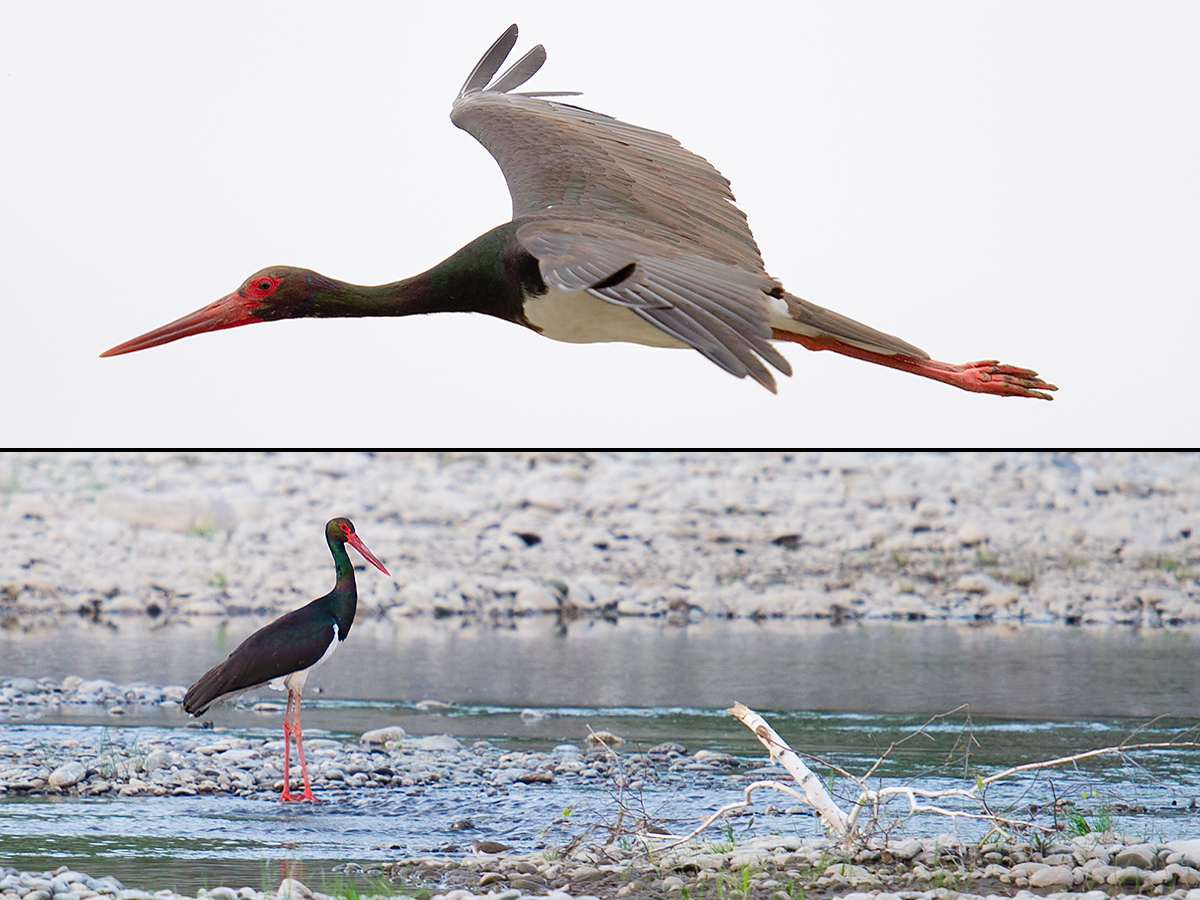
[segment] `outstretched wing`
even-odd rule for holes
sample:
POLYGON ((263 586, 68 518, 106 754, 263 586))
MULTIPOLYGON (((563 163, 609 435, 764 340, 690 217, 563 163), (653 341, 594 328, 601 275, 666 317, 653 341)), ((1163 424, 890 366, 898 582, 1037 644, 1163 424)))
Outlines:
POLYGON ((670 136, 571 105, 544 99, 545 95, 511 93, 536 72, 546 58, 540 44, 491 82, 517 39, 515 24, 501 36, 475 67, 452 106, 451 121, 478 139, 500 164, 513 201, 513 219, 523 222, 517 237, 538 260, 542 276, 554 288, 573 283, 603 299, 626 306, 738 376, 750 375, 773 390, 775 382, 761 360, 790 375, 788 362, 770 346, 768 293, 780 293, 780 286, 769 277, 744 214, 735 204, 728 181, 707 161, 682 147, 670 136), (633 269, 610 288, 592 288, 632 265, 633 269), (599 273, 591 283, 580 282, 583 272, 599 273))

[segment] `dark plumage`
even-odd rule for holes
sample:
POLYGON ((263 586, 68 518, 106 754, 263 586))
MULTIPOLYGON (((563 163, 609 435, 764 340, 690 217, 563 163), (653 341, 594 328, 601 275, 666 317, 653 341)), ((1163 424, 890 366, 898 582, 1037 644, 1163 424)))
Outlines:
POLYGON ((208 331, 285 318, 341 316, 402 316, 435 312, 480 312, 519 324, 551 338, 572 343, 623 341, 659 347, 692 348, 736 377, 749 377, 775 392, 773 369, 790 376, 792 367, 773 342, 789 341, 813 350, 828 350, 947 383, 968 391, 1049 399, 1054 388, 1030 370, 986 360, 959 365, 938 362, 914 345, 791 294, 767 272, 744 213, 736 206, 729 182, 708 161, 684 148, 671 136, 549 98, 572 92, 515 92, 543 65, 547 54, 539 44, 497 76, 518 38, 515 24, 505 31, 475 66, 452 105, 451 122, 474 136, 498 162, 512 197, 512 221, 481 236, 430 270, 388 285, 349 285, 304 269, 271 266, 250 277, 237 291, 191 314, 105 351, 102 356, 121 355, 208 331))
POLYGON ((347 542, 385 574, 390 574, 358 537, 349 518, 334 518, 326 524, 326 539, 335 562, 337 583, 330 593, 277 619, 257 631, 239 645, 226 660, 209 670, 190 687, 184 698, 184 709, 193 716, 200 716, 216 701, 280 679, 289 693, 284 725, 285 747, 283 800, 294 799, 288 787, 290 738, 294 730, 301 765, 305 799, 314 799, 307 778, 300 727, 300 699, 308 671, 325 660, 347 636, 354 621, 357 603, 357 592, 353 567, 345 549, 347 542))

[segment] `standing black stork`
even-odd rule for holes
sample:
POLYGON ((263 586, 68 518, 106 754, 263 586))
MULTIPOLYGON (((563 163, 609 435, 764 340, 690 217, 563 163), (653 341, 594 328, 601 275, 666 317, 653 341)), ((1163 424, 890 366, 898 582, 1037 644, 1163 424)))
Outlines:
POLYGON ((495 42, 471 72, 452 106, 451 121, 478 139, 499 163, 513 200, 513 221, 489 231, 429 271, 394 283, 370 287, 347 284, 305 269, 277 266, 258 271, 231 294, 183 318, 107 350, 102 357, 134 352, 195 334, 264 321, 301 317, 399 316, 436 312, 480 312, 520 324, 553 339, 577 343, 624 341, 659 347, 693 348, 736 377, 749 376, 774 393, 775 380, 766 363, 789 376, 792 368, 770 341, 793 341, 811 350, 827 350, 941 381, 969 391, 1046 399, 1056 390, 1034 371, 987 360, 958 365, 935 361, 916 346, 788 293, 766 271, 755 240, 724 176, 668 135, 547 98, 576 92, 512 93, 542 66, 547 54, 539 44, 492 81, 516 42, 518 30, 514 24, 495 42))
POLYGON ((264 684, 288 691, 284 725, 285 744, 282 801, 301 799, 315 800, 307 777, 300 722, 301 694, 309 671, 327 660, 349 633, 356 613, 357 591, 353 567, 344 546, 349 543, 369 562, 385 574, 391 575, 358 537, 350 519, 338 517, 328 521, 325 530, 327 543, 335 562, 337 582, 330 593, 279 618, 255 632, 238 646, 225 661, 209 670, 188 689, 182 705, 189 714, 199 717, 216 701, 264 684), (290 741, 294 732, 304 789, 299 799, 290 792, 290 741))

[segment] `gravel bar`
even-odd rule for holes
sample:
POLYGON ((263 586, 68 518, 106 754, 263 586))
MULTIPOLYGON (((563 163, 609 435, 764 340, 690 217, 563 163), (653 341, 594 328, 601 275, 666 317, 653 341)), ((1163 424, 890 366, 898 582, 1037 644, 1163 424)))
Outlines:
MULTIPOLYGON (((768 836, 723 844, 627 848, 612 845, 569 848, 523 855, 478 853, 460 857, 427 857, 402 860, 369 869, 350 863, 335 867, 343 875, 385 878, 399 891, 445 900, 544 898, 655 898, 720 897, 771 900, 836 897, 846 900, 947 900, 955 897, 1086 898, 1159 897, 1200 900, 1200 840, 1122 844, 1092 834, 1055 844, 1007 843, 966 844, 950 834, 936 838, 879 840, 848 853, 829 840, 768 836)), ((165 888, 154 892, 128 888, 111 877, 96 878, 62 867, 51 872, 34 873, 0 868, 0 900, 173 900, 181 896, 165 888)), ((196 900, 332 900, 329 896, 288 878, 272 893, 248 887, 221 887, 198 891, 196 900)), ((374 895, 355 891, 362 900, 374 895)))
MULTIPOLYGON (((549 751, 516 751, 496 747, 484 739, 466 745, 450 735, 409 736, 401 726, 393 725, 368 731, 356 742, 312 736, 304 740, 311 786, 336 801, 369 789, 403 790, 443 784, 481 788, 486 798, 515 784, 534 785, 563 781, 573 785, 601 785, 622 778, 621 787, 635 789, 649 776, 662 785, 683 785, 685 778, 693 784, 699 776, 725 774, 741 765, 729 754, 700 750, 688 757, 681 745, 666 742, 639 753, 614 753, 601 744, 582 747, 565 742, 549 751)), ((214 794, 271 799, 282 790, 283 740, 236 736, 200 727, 185 729, 84 729, 79 738, 56 743, 0 741, 0 796, 186 796, 214 794)), ((149 701, 177 705, 182 687, 154 688, 127 685, 124 691, 108 682, 110 695, 120 694, 127 705, 137 690, 149 701)), ((55 696, 59 692, 45 679, 37 683, 42 692, 25 695, 34 700, 55 696)), ((0 682, 0 695, 12 693, 12 685, 29 679, 5 679, 0 682)), ((298 761, 291 766, 294 783, 301 776, 298 761)))
POLYGON ((1200 623, 1200 455, 1167 453, 1015 453, 905 454, 796 452, 745 454, 692 453, 364 454, 11 453, 0 456, 0 533, 9 551, 0 558, 0 626, 17 629, 36 619, 63 615, 176 617, 279 613, 308 601, 327 586, 330 566, 320 531, 328 517, 347 514, 396 578, 360 578, 360 602, 368 613, 392 618, 539 615, 660 617, 679 626, 707 618, 811 618, 1174 626, 1200 623))

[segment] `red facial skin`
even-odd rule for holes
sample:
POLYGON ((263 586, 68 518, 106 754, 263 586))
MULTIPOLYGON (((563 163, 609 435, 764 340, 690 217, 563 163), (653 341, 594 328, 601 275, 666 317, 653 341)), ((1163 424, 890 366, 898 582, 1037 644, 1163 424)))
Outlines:
POLYGON ((250 278, 236 291, 196 311, 159 328, 120 344, 102 353, 100 357, 110 357, 153 347, 197 334, 250 324, 262 321, 254 312, 276 291, 281 282, 280 278, 260 273, 250 278))

